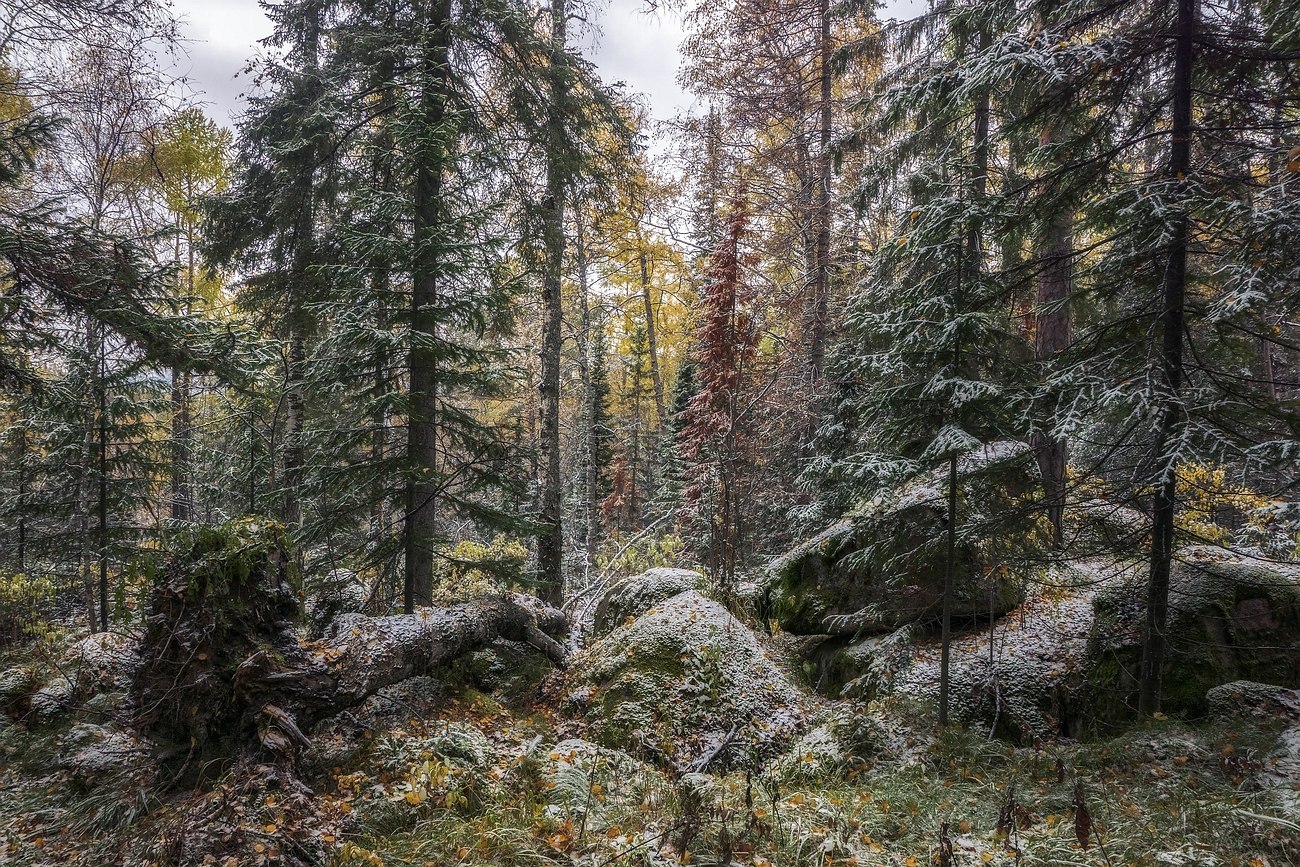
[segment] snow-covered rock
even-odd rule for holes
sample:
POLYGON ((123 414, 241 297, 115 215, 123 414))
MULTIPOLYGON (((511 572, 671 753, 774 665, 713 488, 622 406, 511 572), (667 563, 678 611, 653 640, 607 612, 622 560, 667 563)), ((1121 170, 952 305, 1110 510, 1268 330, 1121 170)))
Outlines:
MULTIPOLYGON (((947 556, 947 475, 937 472, 878 494, 855 512, 768 564, 771 611, 786 631, 802 634, 852 634, 888 632, 908 623, 935 619, 939 614, 947 556)), ((958 617, 1005 613, 1024 599, 1024 576, 1006 566, 1026 554, 1041 551, 1048 538, 1040 510, 1024 508, 1039 484, 1037 469, 1028 447, 1018 443, 993 443, 959 462, 961 536, 958 541, 954 613, 958 617)))
POLYGON ((1238 680, 1214 687, 1207 692, 1206 702, 1209 713, 1213 716, 1225 720, 1242 716, 1254 715, 1272 717, 1282 714, 1300 719, 1300 690, 1243 680, 1238 680))
MULTIPOLYGON (((953 634, 950 657, 950 710, 957 721, 1021 743, 1082 734, 1089 721, 1083 699, 1089 639, 1093 625, 1092 593, 1123 579, 1123 566, 1100 559, 1052 569, 1026 602, 991 625, 953 634)), ((906 627, 884 637, 871 637, 828 652, 825 676, 845 685, 843 693, 860 699, 893 696, 937 702, 941 646, 936 633, 906 627)))
POLYGON ((691 590, 703 590, 707 579, 697 571, 664 567, 657 567, 619 581, 606 591, 599 601, 595 611, 594 630, 597 636, 604 635, 614 628, 679 594, 691 590))
POLYGON ((36 685, 37 679, 35 673, 31 668, 24 666, 15 666, 0 672, 0 708, 7 708, 24 698, 36 685))
POLYGON ((83 723, 73 727, 60 739, 57 760, 58 765, 80 779, 91 782, 104 775, 143 771, 148 762, 148 752, 144 744, 131 733, 115 728, 83 723))
POLYGON ((582 652, 571 667, 567 689, 570 708, 585 713, 591 734, 597 742, 685 768, 714 753, 718 765, 745 763, 789 739, 800 727, 810 702, 773 661, 756 635, 719 604, 692 590, 676 595, 614 631, 582 652))
POLYGON ((76 689, 73 683, 64 677, 58 677, 34 692, 29 698, 30 719, 37 724, 43 724, 75 706, 77 699, 76 689))
MULTIPOLYGON (((1210 546, 1192 546, 1179 550, 1170 581, 1167 657, 1162 686, 1162 707, 1170 713, 1202 713, 1207 710, 1207 693, 1214 687, 1243 679, 1291 688, 1300 687, 1300 565, 1273 562, 1210 546)), ((1128 718, 1136 704, 1136 677, 1141 654, 1141 637, 1145 614, 1145 568, 1136 568, 1129 580, 1096 595, 1095 622, 1089 648, 1090 702, 1102 723, 1128 718)))
POLYGON ((86 697, 95 692, 128 689, 141 663, 138 651, 138 643, 135 638, 112 632, 101 632, 86 637, 74 643, 65 654, 59 669, 68 673, 80 695, 86 697))

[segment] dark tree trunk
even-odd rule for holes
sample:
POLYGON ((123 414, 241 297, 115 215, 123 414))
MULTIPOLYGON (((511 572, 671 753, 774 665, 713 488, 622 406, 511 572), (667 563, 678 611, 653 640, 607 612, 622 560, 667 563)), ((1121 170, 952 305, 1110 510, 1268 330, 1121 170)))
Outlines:
MULTIPOLYGON (((190 484, 191 394, 191 373, 173 367, 171 373, 172 434, 171 493, 171 518, 176 521, 189 522, 193 515, 193 497, 190 484)), ((187 256, 186 295, 182 306, 187 316, 191 314, 191 300, 194 295, 195 235, 191 221, 186 221, 187 256)))
POLYGON ((822 379, 825 363, 825 342, 828 325, 828 312, 831 260, 831 234, 832 116, 831 17, 830 0, 820 0, 818 49, 819 91, 818 97, 819 119, 819 148, 815 197, 816 225, 815 264, 809 349, 809 364, 812 383, 816 386, 822 379))
POLYGON ((958 457, 954 454, 949 459, 947 493, 947 518, 946 553, 941 612, 941 652, 938 721, 940 726, 947 726, 949 719, 951 627, 954 587, 956 576, 956 541, 958 485, 958 457))
MULTIPOLYGON (((1150 715, 1160 710, 1162 671, 1166 644, 1169 586, 1174 544, 1176 509, 1176 459, 1174 455, 1182 414, 1180 391, 1183 377, 1182 363, 1189 219, 1184 202, 1174 222, 1163 283, 1162 318, 1160 419, 1155 446, 1159 476, 1155 481, 1150 567, 1139 684, 1138 715, 1150 715)), ((1191 167, 1192 81, 1193 46, 1196 29, 1196 0, 1179 0, 1175 43, 1169 171, 1169 181, 1181 190, 1191 167)))
POLYGON ((27 429, 22 426, 15 426, 18 438, 16 459, 17 469, 17 496, 15 506, 17 514, 17 570, 21 575, 26 573, 26 553, 27 531, 26 513, 27 503, 27 429))
MULTIPOLYGON (((1035 356, 1040 363, 1046 363, 1070 345, 1072 328, 1070 302, 1073 291, 1073 239, 1071 215, 1067 212, 1056 215, 1041 239, 1036 283, 1035 328, 1035 356)), ((1053 543, 1059 547, 1063 540, 1063 525, 1066 490, 1067 447, 1063 441, 1046 435, 1038 435, 1033 443, 1044 484, 1048 517, 1052 527, 1053 543)), ((1044 138, 1050 142, 1050 134, 1045 133, 1044 138)))
POLYGON ((437 538, 437 485, 438 357, 430 344, 437 338, 438 270, 439 257, 437 232, 440 219, 445 148, 443 141, 450 81, 451 0, 433 0, 427 22, 431 42, 422 63, 423 82, 421 94, 425 135, 433 139, 417 169, 414 198, 414 232, 416 259, 412 298, 411 325, 413 340, 409 353, 408 459, 409 463, 404 530, 405 570, 403 601, 406 614, 431 603, 434 555, 437 538))
POLYGON ((540 442, 542 481, 540 496, 540 531, 537 538, 539 596, 556 605, 563 599, 561 491, 560 378, 563 316, 561 282, 565 246, 563 220, 569 158, 564 119, 565 105, 568 98, 566 36, 568 12, 566 0, 552 0, 549 83, 550 99, 546 147, 546 192, 542 210, 545 264, 542 282, 542 312, 539 393, 541 419, 540 442))
POLYGON ((107 632, 109 628, 108 527, 108 465, 107 461, 108 445, 107 389, 106 374, 106 349, 102 328, 98 340, 99 366, 97 389, 98 420, 97 443, 98 471, 98 528, 97 532, 98 554, 98 591, 99 631, 107 632))
MULTIPOLYGON (((315 175, 316 149, 310 145, 296 182, 300 210, 294 232, 294 244, 291 265, 291 302, 288 316, 289 342, 286 376, 286 428, 283 450, 282 496, 279 516, 294 533, 302 527, 302 489, 305 465, 305 442, 306 342, 310 319, 307 307, 313 296, 311 268, 315 254, 314 243, 316 199, 315 175)), ((306 98, 314 101, 318 84, 314 79, 317 69, 322 9, 317 4, 308 14, 303 38, 304 64, 309 80, 306 98)))
POLYGON ((299 529, 302 521, 301 491, 305 458, 304 438, 305 424, 304 412, 305 366, 305 326, 299 321, 292 326, 287 364, 285 437, 282 452, 283 457, 282 492, 279 516, 286 526, 295 531, 299 529))
POLYGON ((171 375, 172 441, 171 492, 170 515, 173 521, 188 522, 192 517, 191 498, 188 480, 190 421, 189 376, 178 369, 173 369, 171 375))
POLYGON ((599 481, 600 477, 600 443, 602 434, 598 429, 600 422, 599 387, 594 378, 593 329, 599 326, 592 321, 587 270, 587 247, 581 209, 575 208, 577 268, 581 310, 583 343, 580 353, 580 371, 584 393, 584 401, 586 461, 584 482, 586 497, 584 543, 587 571, 594 567, 601 534, 599 481))

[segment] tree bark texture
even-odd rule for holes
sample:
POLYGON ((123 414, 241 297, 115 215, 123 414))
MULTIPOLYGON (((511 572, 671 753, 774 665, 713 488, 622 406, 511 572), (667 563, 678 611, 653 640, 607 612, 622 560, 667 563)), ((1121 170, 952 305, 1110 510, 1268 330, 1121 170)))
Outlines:
MULTIPOLYGON (((1176 444, 1182 417, 1181 390, 1189 220, 1185 205, 1181 205, 1174 222, 1163 281, 1160 352, 1162 393, 1158 397, 1160 412, 1154 455, 1158 470, 1155 487, 1146 616, 1139 681, 1138 716, 1152 715, 1160 709, 1162 667, 1165 653, 1170 575, 1173 555, 1176 512, 1176 444)), ((1191 167, 1192 81, 1193 46, 1196 30, 1196 0, 1178 0, 1172 95, 1172 122, 1170 142, 1169 181, 1181 190, 1191 167)))
POLYGON ((563 313, 561 287, 564 252, 564 201, 567 189, 568 157, 564 116, 569 87, 566 49, 567 7, 565 0, 552 0, 548 116, 546 140, 546 187, 542 210, 542 228, 545 263, 542 281, 541 369, 539 377, 541 478, 539 518, 541 526, 537 539, 539 596, 557 605, 563 596, 561 489, 560 382, 563 313))
MULTIPOLYGON (((1070 298, 1073 292, 1073 243, 1072 220, 1070 213, 1060 213, 1050 224, 1041 240, 1036 284, 1035 329, 1035 357, 1041 363, 1046 363, 1070 345, 1072 328, 1070 298)), ((1052 526, 1053 542, 1058 546, 1062 544, 1068 454, 1065 441, 1043 434, 1035 437, 1034 446, 1046 493, 1047 515, 1052 526)))
POLYGON ((433 0, 428 15, 429 44, 423 59, 421 97, 425 135, 431 140, 416 173, 414 197, 414 232, 416 258, 411 307, 412 342, 409 351, 409 400, 407 434, 408 475, 404 526, 405 575, 403 593, 404 610, 408 613, 431 602, 434 560, 437 537, 438 449, 438 356, 433 344, 437 339, 439 291, 438 278, 439 255, 437 233, 440 218, 445 146, 442 142, 450 84, 451 0, 433 0))

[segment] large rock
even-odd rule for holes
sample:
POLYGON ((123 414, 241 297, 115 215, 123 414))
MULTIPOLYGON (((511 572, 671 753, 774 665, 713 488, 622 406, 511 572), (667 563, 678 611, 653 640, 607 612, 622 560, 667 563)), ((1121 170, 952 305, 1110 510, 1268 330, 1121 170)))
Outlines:
MULTIPOLYGON (((1198 714, 1208 710, 1206 694, 1214 687, 1242 679, 1292 688, 1300 686, 1300 566, 1266 561, 1203 545, 1181 549, 1171 575, 1166 665, 1163 674, 1162 705, 1167 712, 1198 714)), ((1132 716, 1136 698, 1142 627, 1145 616, 1145 570, 1138 569, 1131 580, 1097 595, 1094 602, 1095 620, 1089 647, 1090 664, 1088 678, 1092 704, 1103 724, 1132 716)))
POLYGON ((638 617, 657 605, 683 592, 691 590, 704 591, 706 579, 702 574, 691 570, 662 567, 657 567, 617 582, 602 596, 595 611, 594 628, 596 635, 603 635, 632 618, 638 617))
POLYGON ((1253 716, 1273 718, 1286 715, 1300 720, 1300 690, 1242 680, 1219 685, 1209 690, 1205 696, 1210 716, 1224 721, 1245 716, 1253 716))
POLYGON ((599 743, 684 769, 696 767, 703 758, 715 755, 709 766, 751 763, 797 732, 809 702, 770 657, 756 635, 719 604, 693 591, 680 593, 594 643, 575 659, 567 687, 570 705, 586 713, 591 737, 599 743))
MULTIPOLYGON (((932 620, 939 616, 947 554, 947 473, 938 472, 882 493, 853 514, 772 562, 769 567, 771 610, 784 630, 804 635, 888 632, 912 622, 932 620)), ((1031 504, 1040 481, 1030 449, 1020 443, 994 443, 960 460, 959 539, 957 547, 954 617, 1002 615, 1024 600, 1024 584, 1015 563, 1042 550, 1048 539, 1041 511, 1031 504)))
POLYGON ((66 672, 83 697, 99 691, 126 690, 141 665, 136 638, 112 632, 102 632, 88 636, 73 644, 68 650, 59 668, 66 672))
POLYGON ((126 774, 144 776, 150 771, 150 764, 147 746, 131 732, 112 727, 83 723, 73 726, 60 740, 56 763, 84 783, 102 782, 105 777, 126 774))

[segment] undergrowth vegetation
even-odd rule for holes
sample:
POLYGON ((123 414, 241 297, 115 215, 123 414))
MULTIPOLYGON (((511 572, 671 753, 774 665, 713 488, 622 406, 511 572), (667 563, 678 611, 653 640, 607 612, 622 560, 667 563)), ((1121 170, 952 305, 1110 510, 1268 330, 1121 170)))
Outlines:
MULTIPOLYGON (((650 865, 695 864, 785 865, 1170 864, 1267 867, 1300 862, 1300 825, 1294 817, 1294 794, 1260 785, 1269 772, 1280 723, 1256 719, 1195 724, 1162 721, 1111 740, 1018 747, 961 729, 934 736, 932 707, 901 698, 839 708, 841 715, 870 730, 852 754, 830 754, 805 739, 761 772, 673 773, 637 757, 583 740, 581 726, 542 703, 508 708, 468 685, 421 698, 383 697, 385 708, 368 706, 345 723, 335 723, 301 770, 315 795, 291 808, 289 796, 272 792, 237 808, 241 819, 265 841, 228 864, 276 864, 290 847, 318 846, 332 865, 650 865)), ((91 778, 58 766, 72 723, 39 732, 10 726, 0 733, 5 768, 0 817, 6 864, 164 864, 168 826, 198 802, 198 793, 153 789, 147 774, 113 773, 91 778)))

